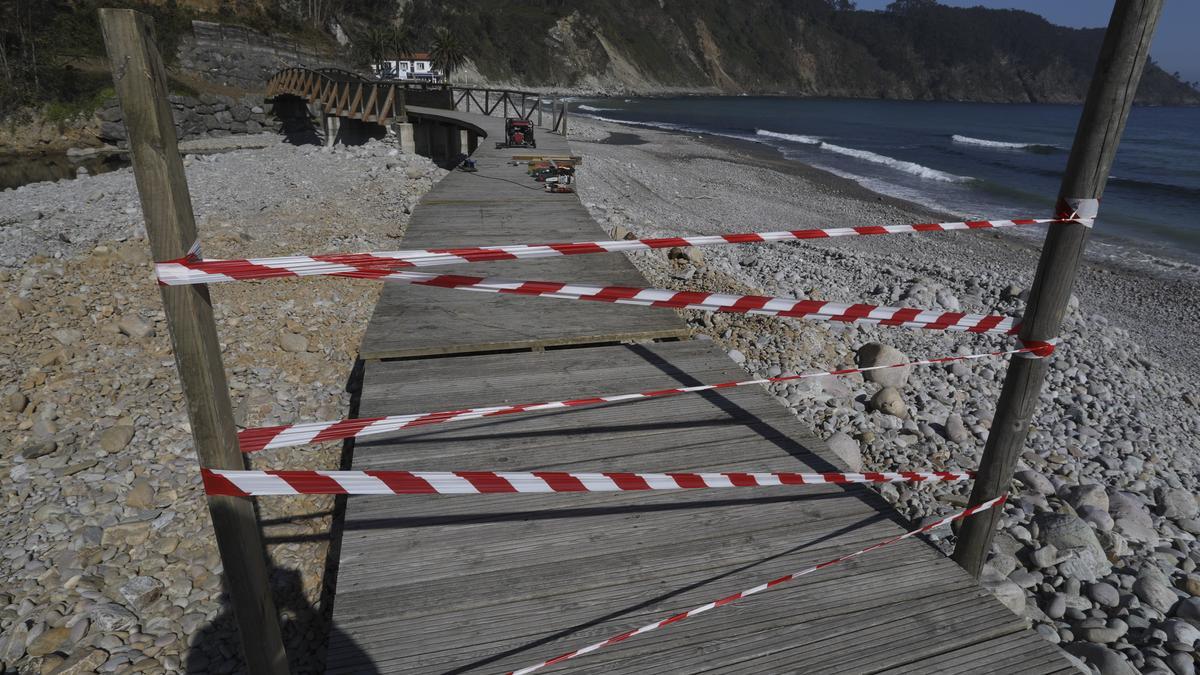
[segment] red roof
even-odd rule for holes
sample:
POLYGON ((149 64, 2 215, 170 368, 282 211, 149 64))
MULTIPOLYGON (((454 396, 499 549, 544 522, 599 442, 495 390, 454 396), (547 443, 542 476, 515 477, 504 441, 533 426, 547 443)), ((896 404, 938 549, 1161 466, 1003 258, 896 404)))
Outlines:
POLYGON ((427 52, 418 52, 416 53, 408 54, 404 55, 400 60, 429 60, 431 55, 427 52))

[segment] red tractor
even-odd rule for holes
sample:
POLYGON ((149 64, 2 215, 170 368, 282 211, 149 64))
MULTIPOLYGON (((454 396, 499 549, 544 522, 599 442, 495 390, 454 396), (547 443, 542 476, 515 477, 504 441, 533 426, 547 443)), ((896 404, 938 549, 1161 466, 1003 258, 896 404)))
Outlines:
POLYGON ((518 118, 507 118, 505 125, 505 140, 496 143, 496 148, 506 148, 521 147, 536 148, 536 142, 534 136, 534 127, 531 121, 518 118))

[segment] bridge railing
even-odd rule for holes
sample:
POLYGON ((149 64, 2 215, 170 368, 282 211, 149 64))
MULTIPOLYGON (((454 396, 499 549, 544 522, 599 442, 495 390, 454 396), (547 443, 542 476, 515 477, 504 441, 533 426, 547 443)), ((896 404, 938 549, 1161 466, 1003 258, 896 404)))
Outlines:
POLYGON ((454 109, 463 112, 474 112, 490 116, 515 117, 532 121, 539 126, 550 128, 551 132, 566 134, 567 103, 560 98, 545 98, 543 94, 537 92, 464 86, 451 86, 454 109), (549 115, 546 115, 546 102, 550 103, 549 115))
POLYGON ((338 69, 311 70, 304 68, 287 68, 276 73, 267 83, 267 98, 283 95, 295 95, 321 107, 326 114, 351 118, 386 126, 390 121, 406 119, 407 87, 402 83, 391 81, 372 81, 351 72, 338 69))
POLYGON ((278 71, 267 83, 267 98, 291 94, 320 106, 325 114, 351 118, 383 125, 395 120, 406 120, 406 105, 419 105, 529 120, 556 133, 566 135, 568 104, 563 98, 548 98, 539 92, 453 85, 445 83, 398 80, 374 80, 354 72, 337 68, 312 69, 293 67, 278 71))

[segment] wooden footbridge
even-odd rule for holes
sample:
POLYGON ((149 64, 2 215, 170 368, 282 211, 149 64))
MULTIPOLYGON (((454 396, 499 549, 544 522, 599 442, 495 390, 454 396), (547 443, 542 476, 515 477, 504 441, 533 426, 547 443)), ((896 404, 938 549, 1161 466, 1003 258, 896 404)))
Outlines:
MULTIPOLYGON (((332 673, 504 673, 906 531, 889 506, 869 488, 770 488, 747 495, 712 490, 704 493, 355 497, 347 503, 327 665, 332 673)), ((564 665, 565 670, 594 673, 705 672, 1069 672, 1069 662, 930 544, 913 539, 762 597, 564 665)), ((387 283, 363 341, 364 377, 359 416, 564 398, 738 379, 744 373, 713 342, 688 339, 685 325, 669 310, 479 294, 387 283)), ((760 387, 733 392, 467 422, 355 445, 352 468, 423 470, 721 471, 751 468, 767 471, 844 471, 842 462, 760 387)), ((438 183, 413 212, 404 248, 606 238, 574 194, 545 194, 511 159, 515 152, 482 142, 474 155, 479 173, 453 172, 438 183)), ((647 285, 623 255, 490 263, 486 272, 505 277, 647 285)), ((499 137, 503 120, 475 114, 410 109, 410 114, 437 114, 499 137)), ((562 136, 539 135, 537 153, 572 154, 562 136)))
MULTIPOLYGON (((593 673, 824 672, 869 673, 1068 673, 1075 667, 974 581, 988 553, 999 508, 964 520, 953 562, 920 538, 907 538, 743 601, 715 603, 712 611, 646 636, 632 634, 638 627, 899 535, 909 528, 875 491, 860 486, 812 485, 734 490, 544 494, 357 496, 347 498, 325 668, 332 673, 495 673, 520 669, 616 635, 609 646, 553 668, 593 673)), ((740 369, 711 341, 695 340, 671 310, 495 295, 387 283, 365 334, 359 417, 620 393, 740 379, 740 369)), ((843 463, 760 387, 736 387, 690 395, 567 408, 409 429, 386 440, 359 441, 352 449, 353 469, 458 471, 840 471, 843 463)), ((547 194, 490 141, 501 137, 501 118, 452 109, 476 101, 470 95, 429 107, 343 74, 281 74, 278 92, 319 101, 335 117, 374 123, 422 117, 472 133, 478 173, 452 172, 423 198, 403 240, 408 248, 605 239, 574 194, 547 194)), ((284 673, 287 665, 251 495, 223 489, 211 476, 245 473, 209 295, 202 281, 168 280, 160 285, 228 589, 251 673, 284 673)), ((1117 0, 1063 182, 1055 223, 1049 230, 1019 338, 1045 346, 1058 332, 1082 251, 1146 58, 1163 0, 1117 0)), ((154 259, 183 270, 208 264, 229 272, 247 261, 204 261, 195 255, 198 240, 166 95, 166 75, 144 15, 106 8, 100 17, 130 135, 131 151, 154 259)), ((1045 373, 1047 358, 1013 358, 970 500, 978 506, 1008 491, 1045 373)), ((480 268, 506 277, 645 286, 645 282, 626 258, 612 254, 487 263, 480 268)), ((537 153, 570 155, 565 137, 542 133, 537 153)), ((287 482, 286 476, 267 472, 247 480, 287 482)), ((325 487, 336 479, 317 472, 304 472, 325 487)))

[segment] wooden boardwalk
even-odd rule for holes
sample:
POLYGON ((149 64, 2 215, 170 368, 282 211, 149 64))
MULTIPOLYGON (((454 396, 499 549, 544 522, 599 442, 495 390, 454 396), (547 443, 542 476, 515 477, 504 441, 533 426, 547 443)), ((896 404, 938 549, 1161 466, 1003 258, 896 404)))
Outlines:
MULTIPOLYGON (((672 312, 648 312, 640 307, 548 300, 531 304, 527 298, 388 284, 368 327, 360 353, 364 360, 622 341, 686 336, 688 331, 672 312)), ((503 119, 410 106, 409 113, 444 120, 460 119, 487 134, 474 155, 479 173, 454 172, 442 179, 414 211, 403 244, 407 248, 574 241, 607 238, 574 194, 548 194, 525 173, 525 166, 509 166, 512 155, 542 154, 560 156, 570 152, 564 137, 538 129, 536 149, 497 150, 493 145, 503 132, 503 119)), ((472 265, 468 274, 505 276, 533 280, 600 282, 637 286, 646 282, 625 256, 605 255, 472 265)))
MULTIPOLYGON (((638 493, 456 496, 354 497, 347 503, 327 667, 333 673, 497 673, 522 667, 900 533, 906 528, 877 494, 863 487, 815 486, 657 494, 638 493)), ((929 544, 911 539, 747 600, 558 666, 552 672, 623 673, 927 672, 1074 673, 1068 661, 929 544)), ((406 355, 414 358, 367 362, 359 414, 365 416, 610 393, 735 379, 745 374, 710 341, 644 342, 646 338, 683 335, 684 328, 673 312, 545 299, 508 297, 396 285, 387 287, 364 340, 364 358, 406 355)), ((354 468, 430 470, 540 469, 662 471, 753 469, 767 471, 840 470, 843 464, 761 388, 741 388, 672 398, 488 419, 421 429, 354 447, 354 468)), ((600 232, 573 195, 526 194, 520 185, 535 185, 486 139, 476 154, 481 173, 446 176, 414 212, 405 247, 589 239, 600 232)), ((496 263, 487 271, 521 278, 646 283, 622 256, 586 256, 546 261, 496 263)), ((566 153, 564 141, 543 132, 538 150, 566 153)), ((495 139, 500 121, 470 116, 495 139)))

